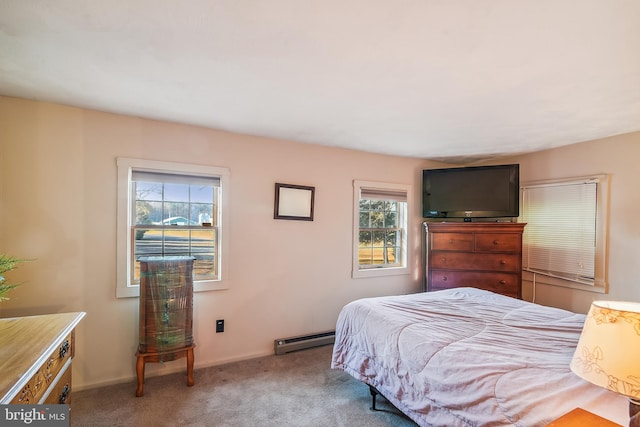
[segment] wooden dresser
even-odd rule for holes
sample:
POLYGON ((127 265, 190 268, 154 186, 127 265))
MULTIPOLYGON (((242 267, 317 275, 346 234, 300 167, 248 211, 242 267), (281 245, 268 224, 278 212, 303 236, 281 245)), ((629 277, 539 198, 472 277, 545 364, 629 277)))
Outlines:
POLYGON ((425 268, 426 290, 431 291, 461 287, 473 287, 487 290, 517 298, 522 298, 522 234, 526 223, 472 222, 425 222, 425 268))
POLYGON ((71 404, 71 364, 75 350, 74 336, 76 326, 87 313, 81 312, 0 319, 0 404, 71 404))

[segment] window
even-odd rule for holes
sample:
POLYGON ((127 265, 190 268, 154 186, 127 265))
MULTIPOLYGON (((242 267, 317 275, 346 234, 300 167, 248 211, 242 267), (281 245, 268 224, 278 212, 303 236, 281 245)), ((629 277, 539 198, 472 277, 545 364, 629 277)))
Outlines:
POLYGON ((606 220, 608 189, 608 180, 606 176, 595 176, 561 181, 529 184, 522 187, 522 209, 520 221, 527 223, 523 237, 523 269, 542 276, 536 281, 573 287, 585 287, 606 288, 606 220))
POLYGON ((354 181, 354 251, 352 276, 356 278, 400 274, 408 274, 407 261, 407 209, 410 186, 402 185, 360 181, 354 181))
POLYGON ((117 297, 139 296, 139 260, 140 256, 194 256, 194 290, 198 291, 228 288, 228 280, 223 280, 226 241, 223 237, 226 205, 224 196, 229 174, 227 169, 221 168, 122 158, 118 158, 118 276, 117 297))

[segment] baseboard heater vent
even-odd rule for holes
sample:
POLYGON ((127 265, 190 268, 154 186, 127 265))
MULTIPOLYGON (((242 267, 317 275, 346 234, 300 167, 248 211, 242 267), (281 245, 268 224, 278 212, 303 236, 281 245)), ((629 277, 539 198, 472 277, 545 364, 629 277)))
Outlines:
POLYGON ((327 331, 319 333, 301 336, 287 338, 277 339, 274 342, 275 355, 280 355, 295 351, 316 347, 333 344, 335 340, 335 331, 327 331))

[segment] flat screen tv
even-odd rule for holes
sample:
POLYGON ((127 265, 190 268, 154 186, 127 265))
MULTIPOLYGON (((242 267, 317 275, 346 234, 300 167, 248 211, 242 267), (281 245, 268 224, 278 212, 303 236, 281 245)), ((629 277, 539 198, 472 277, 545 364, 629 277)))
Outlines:
POLYGON ((501 165, 423 170, 423 218, 464 218, 467 222, 474 218, 510 218, 519 216, 519 164, 514 164, 501 165))

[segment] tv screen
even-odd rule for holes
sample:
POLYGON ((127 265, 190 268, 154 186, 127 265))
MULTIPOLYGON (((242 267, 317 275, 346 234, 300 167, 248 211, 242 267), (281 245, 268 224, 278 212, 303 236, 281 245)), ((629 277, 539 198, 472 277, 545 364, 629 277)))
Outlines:
POLYGON ((464 218, 468 220, 472 218, 496 218, 517 217, 519 213, 519 165, 516 164, 423 170, 423 218, 464 218))

